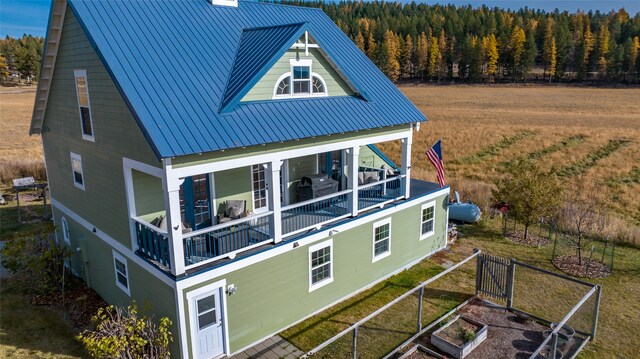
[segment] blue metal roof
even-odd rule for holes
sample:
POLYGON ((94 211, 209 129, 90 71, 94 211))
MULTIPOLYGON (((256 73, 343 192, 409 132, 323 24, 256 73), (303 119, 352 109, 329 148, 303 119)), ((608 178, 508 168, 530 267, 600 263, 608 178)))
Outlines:
MULTIPOLYGON (((297 7, 245 1, 238 1, 238 8, 212 5, 205 0, 167 1, 89 1, 69 0, 70 7, 80 22, 135 118, 157 155, 162 158, 277 142, 398 125, 427 120, 327 16, 319 9, 297 7), (364 97, 333 97, 242 102, 220 113, 225 94, 240 91, 269 67, 270 61, 258 56, 244 56, 243 34, 253 44, 277 27, 292 30, 299 23, 305 23, 298 31, 308 29, 329 59, 364 97), (236 65, 255 72, 254 76, 232 74, 236 65), (270 28, 248 35, 252 28, 270 28)), ((276 40, 270 41, 275 47, 287 35, 285 30, 276 40)))
POLYGON ((304 23, 277 26, 246 29, 243 30, 231 74, 227 85, 226 90, 222 103, 222 108, 229 107, 238 102, 243 95, 251 88, 282 55, 305 31, 304 23))

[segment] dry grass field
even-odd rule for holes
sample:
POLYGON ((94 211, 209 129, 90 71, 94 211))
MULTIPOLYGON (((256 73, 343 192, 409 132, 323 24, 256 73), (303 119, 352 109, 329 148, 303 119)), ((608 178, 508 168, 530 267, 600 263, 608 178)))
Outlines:
POLYGON ((13 178, 24 176, 33 176, 41 179, 45 178, 42 149, 39 136, 29 136, 28 133, 35 96, 35 87, 29 88, 0 88, 0 183, 7 183, 13 178))
MULTIPOLYGON (((415 136, 413 143, 413 155, 414 161, 438 139, 442 138, 448 183, 460 192, 463 200, 471 200, 485 207, 490 203, 490 188, 492 181, 503 173, 504 164, 520 157, 533 158, 539 165, 548 170, 555 168, 567 178, 579 174, 601 183, 600 187, 610 199, 610 212, 609 231, 620 236, 622 241, 640 246, 640 138, 640 89, 610 89, 563 87, 518 86, 402 86, 401 91, 430 119, 415 136)), ((435 181, 435 171, 424 157, 413 164, 412 177, 435 181)), ((399 148, 384 151, 396 156, 399 161, 399 148)))

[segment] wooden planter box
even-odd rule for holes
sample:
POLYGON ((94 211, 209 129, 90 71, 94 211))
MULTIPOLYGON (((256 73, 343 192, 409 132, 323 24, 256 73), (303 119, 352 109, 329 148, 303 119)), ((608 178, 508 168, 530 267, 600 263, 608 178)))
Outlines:
POLYGON ((476 347, 487 338, 487 325, 464 316, 458 315, 441 328, 432 333, 431 338, 431 343, 444 352, 456 358, 460 359, 466 356, 476 347), (462 335, 462 327, 467 327, 475 333, 475 338, 469 341, 465 340, 462 335))

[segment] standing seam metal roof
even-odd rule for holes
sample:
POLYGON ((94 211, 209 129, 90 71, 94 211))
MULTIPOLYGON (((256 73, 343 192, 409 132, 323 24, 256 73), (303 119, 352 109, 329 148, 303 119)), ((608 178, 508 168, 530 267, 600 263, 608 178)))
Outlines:
POLYGON ((205 0, 167 1, 89 1, 69 0, 70 7, 82 26, 156 154, 162 158, 277 142, 419 122, 427 120, 327 16, 319 9, 240 1, 237 8, 211 5, 205 0), (280 52, 286 37, 290 38, 307 29, 329 58, 367 99, 355 96, 240 102, 220 113, 225 98, 233 99, 246 86, 252 86, 279 50, 271 48, 280 44, 280 52), (264 52, 272 56, 251 56, 251 47, 255 45, 255 53, 264 52), (239 72, 237 79, 233 71, 237 66, 239 72))

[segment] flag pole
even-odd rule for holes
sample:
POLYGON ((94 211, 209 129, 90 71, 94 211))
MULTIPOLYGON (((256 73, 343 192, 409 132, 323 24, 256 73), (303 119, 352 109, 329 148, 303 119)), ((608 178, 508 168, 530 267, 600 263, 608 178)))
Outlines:
MULTIPOLYGON (((426 156, 427 151, 423 151, 421 155, 409 165, 409 168, 413 167, 414 164, 426 156)), ((439 139, 439 140, 434 143, 434 144, 442 141, 442 138, 439 139)), ((434 147, 433 146, 429 147, 430 148, 434 147)))

